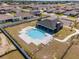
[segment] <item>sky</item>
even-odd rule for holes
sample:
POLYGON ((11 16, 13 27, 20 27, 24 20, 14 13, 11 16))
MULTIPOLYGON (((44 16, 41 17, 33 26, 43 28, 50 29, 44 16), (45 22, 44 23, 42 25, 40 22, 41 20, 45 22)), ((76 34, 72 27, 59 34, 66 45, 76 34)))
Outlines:
POLYGON ((18 1, 79 1, 79 0, 15 0, 18 1))

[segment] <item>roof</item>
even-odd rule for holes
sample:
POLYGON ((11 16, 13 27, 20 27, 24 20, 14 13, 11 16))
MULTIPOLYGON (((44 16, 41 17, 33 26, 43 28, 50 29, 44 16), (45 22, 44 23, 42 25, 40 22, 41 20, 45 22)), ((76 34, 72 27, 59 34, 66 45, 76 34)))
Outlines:
POLYGON ((4 14, 0 14, 0 20, 5 20, 14 18, 12 17, 14 16, 4 14))
POLYGON ((40 10, 33 10, 32 13, 35 14, 40 14, 40 10))
POLYGON ((54 18, 49 18, 45 20, 40 21, 36 24, 39 25, 40 25, 50 29, 55 30, 56 28, 57 21, 58 22, 60 22, 56 19, 58 18, 56 18, 52 17, 54 18))
POLYGON ((15 14, 17 15, 15 16, 20 17, 20 16, 23 17, 34 16, 32 14, 24 12, 19 12, 15 14))
POLYGON ((67 11, 63 14, 68 15, 77 15, 79 13, 73 10, 71 11, 67 11))
POLYGON ((77 15, 79 12, 77 12, 73 10, 74 11, 71 11, 72 16, 73 15, 77 15))

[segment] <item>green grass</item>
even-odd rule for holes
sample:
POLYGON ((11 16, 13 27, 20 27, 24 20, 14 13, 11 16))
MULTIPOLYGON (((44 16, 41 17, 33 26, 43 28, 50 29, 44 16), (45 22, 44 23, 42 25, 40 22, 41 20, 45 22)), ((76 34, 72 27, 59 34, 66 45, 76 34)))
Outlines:
POLYGON ((79 29, 79 22, 76 26, 77 29, 79 29))
MULTIPOLYGON (((75 21, 77 18, 72 16, 68 16, 66 17, 70 18, 71 21, 75 21)), ((64 14, 55 14, 59 17, 64 16, 64 14)))
POLYGON ((72 32, 70 28, 63 27, 63 29, 61 29, 58 33, 57 31, 56 36, 57 38, 62 40, 63 39, 69 35, 75 32, 73 29, 72 32))
POLYGON ((77 18, 76 17, 68 16, 70 19, 70 20, 75 21, 77 18))
POLYGON ((5 24, 11 24, 13 22, 7 22, 3 23, 0 23, 0 25, 5 24))

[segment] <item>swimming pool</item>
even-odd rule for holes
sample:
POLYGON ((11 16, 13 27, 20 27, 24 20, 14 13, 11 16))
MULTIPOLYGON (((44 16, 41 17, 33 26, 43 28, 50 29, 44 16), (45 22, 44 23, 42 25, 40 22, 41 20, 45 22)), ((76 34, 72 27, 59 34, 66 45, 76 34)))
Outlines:
POLYGON ((24 43, 25 42, 28 44, 32 43, 36 45, 38 45, 42 43, 43 44, 47 44, 50 40, 51 42, 52 37, 53 36, 49 34, 44 31, 34 27, 29 26, 24 28, 19 32, 19 35, 18 35, 23 41, 24 39, 24 43))
POLYGON ((37 29, 31 28, 33 29, 29 29, 26 34, 28 34, 31 38, 36 39, 42 39, 46 36, 44 31, 41 30, 36 28, 37 29))

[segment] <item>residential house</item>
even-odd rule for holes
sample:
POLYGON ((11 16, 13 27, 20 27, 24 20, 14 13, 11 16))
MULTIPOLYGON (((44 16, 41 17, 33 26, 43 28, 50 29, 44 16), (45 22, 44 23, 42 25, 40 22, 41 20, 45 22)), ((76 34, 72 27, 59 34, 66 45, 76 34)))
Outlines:
POLYGON ((38 21, 36 25, 36 27, 47 32, 51 34, 58 32, 63 26, 63 24, 58 20, 56 19, 58 18, 51 17, 49 18, 48 18, 44 20, 38 21))
POLYGON ((39 10, 33 10, 32 13, 33 14, 36 16, 40 16, 41 15, 41 11, 39 10))

